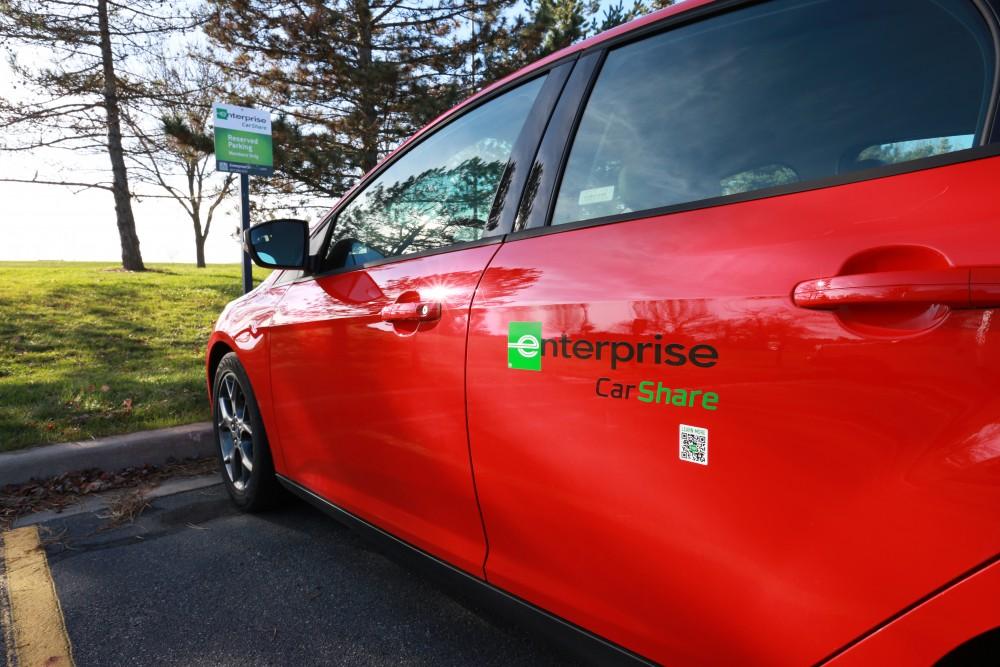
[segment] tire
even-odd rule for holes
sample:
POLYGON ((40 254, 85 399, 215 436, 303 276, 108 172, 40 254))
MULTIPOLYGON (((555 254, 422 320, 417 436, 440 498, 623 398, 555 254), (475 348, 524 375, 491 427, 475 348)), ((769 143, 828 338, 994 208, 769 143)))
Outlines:
POLYGON ((235 353, 230 352, 223 357, 217 368, 213 382, 212 416, 217 457, 223 482, 234 504, 244 512, 256 512, 272 507, 279 498, 280 488, 275 473, 267 437, 250 381, 235 353))

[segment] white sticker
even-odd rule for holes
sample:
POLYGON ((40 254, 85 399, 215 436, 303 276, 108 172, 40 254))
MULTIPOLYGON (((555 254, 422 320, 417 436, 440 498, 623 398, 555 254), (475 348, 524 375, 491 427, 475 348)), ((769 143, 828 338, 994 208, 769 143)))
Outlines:
POLYGON ((614 198, 614 186, 603 187, 587 189, 580 192, 578 203, 581 206, 610 201, 614 198))
POLYGON ((682 461, 686 461, 708 466, 708 429, 684 424, 680 424, 679 429, 679 456, 682 461))

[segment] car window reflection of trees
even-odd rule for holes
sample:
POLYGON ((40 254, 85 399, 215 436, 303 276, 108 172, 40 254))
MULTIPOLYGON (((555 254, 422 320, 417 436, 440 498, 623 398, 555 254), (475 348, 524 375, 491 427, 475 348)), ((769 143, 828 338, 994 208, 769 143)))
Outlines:
POLYGON ((484 161, 478 155, 466 159, 452 168, 434 167, 400 181, 375 184, 342 214, 337 227, 339 236, 361 239, 387 257, 427 250, 458 242, 476 240, 481 237, 492 203, 494 193, 503 173, 505 162, 501 160, 484 161))

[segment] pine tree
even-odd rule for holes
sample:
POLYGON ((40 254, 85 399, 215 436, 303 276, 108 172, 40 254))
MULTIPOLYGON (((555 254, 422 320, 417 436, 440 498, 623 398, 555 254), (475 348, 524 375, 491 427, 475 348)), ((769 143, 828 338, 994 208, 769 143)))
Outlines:
POLYGON ((598 0, 525 0, 524 12, 512 18, 501 15, 487 15, 482 30, 484 37, 480 57, 483 83, 493 82, 552 53, 584 39, 610 29, 656 10, 673 5, 676 0, 633 0, 633 4, 626 10, 623 0, 604 9, 603 15, 598 15, 600 8, 598 0))
POLYGON ((250 92, 240 100, 278 112, 274 128, 277 178, 271 184, 281 192, 312 196, 338 196, 413 131, 460 99, 467 86, 468 64, 477 32, 468 29, 476 16, 499 12, 514 0, 440 0, 435 3, 402 4, 394 0, 339 0, 303 2, 288 0, 209 0, 206 31, 219 53, 228 54, 218 62, 233 78, 246 83, 250 92))

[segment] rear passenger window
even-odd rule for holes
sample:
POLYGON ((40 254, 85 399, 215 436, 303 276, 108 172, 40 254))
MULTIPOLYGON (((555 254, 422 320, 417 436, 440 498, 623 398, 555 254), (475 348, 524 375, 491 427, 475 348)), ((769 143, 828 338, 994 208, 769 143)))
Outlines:
POLYGON ((435 132, 401 157, 373 181, 339 213, 331 242, 324 259, 324 269, 352 266, 376 259, 414 253, 465 241, 478 240, 483 234, 497 188, 514 145, 544 80, 544 76, 524 84, 464 115, 435 132))
POLYGON ((772 0, 653 36, 610 51, 585 108, 564 173, 552 222, 557 224, 640 211, 831 176, 968 148, 983 134, 994 76, 994 57, 990 30, 980 12, 968 0, 772 0))

